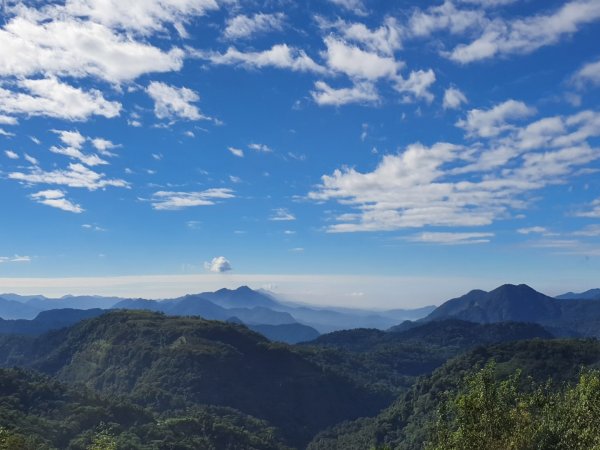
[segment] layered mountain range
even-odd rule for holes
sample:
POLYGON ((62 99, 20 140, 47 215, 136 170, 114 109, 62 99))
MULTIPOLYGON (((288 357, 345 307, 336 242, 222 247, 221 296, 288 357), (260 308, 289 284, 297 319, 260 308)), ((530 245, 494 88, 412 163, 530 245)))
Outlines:
POLYGON ((549 378, 560 386, 575 380, 581 367, 600 368, 600 346, 597 341, 572 336, 598 336, 595 325, 600 315, 600 301, 589 298, 551 298, 524 285, 505 285, 489 292, 476 290, 446 302, 435 310, 375 312, 311 308, 282 302, 270 293, 243 288, 191 295, 162 301, 92 297, 80 297, 87 309, 72 309, 77 297, 57 298, 5 296, 11 307, 48 308, 32 319, 3 319, 0 324, 0 444, 26 450, 111 448, 121 450, 198 449, 302 449, 320 450, 378 448, 422 449, 435 432, 436 413, 449 395, 460 393, 465 379, 470 380, 480 368, 494 360, 501 380, 516 370, 544 384, 549 378), (302 321, 312 317, 319 324, 347 323, 345 327, 321 335, 302 321), (384 329, 352 326, 375 321, 384 329), (272 341, 303 341, 294 345, 272 341))

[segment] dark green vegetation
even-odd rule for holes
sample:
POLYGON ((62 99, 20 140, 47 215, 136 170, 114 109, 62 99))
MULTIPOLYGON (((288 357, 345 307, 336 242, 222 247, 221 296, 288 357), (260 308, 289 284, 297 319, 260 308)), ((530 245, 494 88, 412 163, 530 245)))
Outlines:
MULTIPOLYGON (((595 372, 581 372, 600 368, 600 344, 594 339, 553 339, 553 331, 565 334, 566 328, 554 326, 551 331, 539 324, 494 319, 515 316, 534 320, 538 311, 553 311, 554 304, 594 304, 593 300, 555 300, 522 286, 505 286, 489 293, 477 291, 443 305, 438 313, 418 322, 402 322, 386 331, 364 328, 341 331, 319 336, 316 330, 299 323, 245 325, 231 310, 293 314, 273 309, 276 301, 267 294, 250 290, 216 291, 209 300, 194 295, 160 303, 162 307, 178 305, 182 314, 195 314, 197 305, 229 311, 226 322, 140 310, 46 311, 33 321, 3 321, 0 326, 18 333, 0 335, 0 394, 0 450, 37 449, 271 449, 294 448, 327 449, 464 449, 477 449, 594 448, 600 435, 596 425, 600 419, 600 379, 595 372), (88 317, 77 324, 40 335, 23 335, 29 329, 58 328, 88 317), (315 338, 298 346, 272 342, 294 336, 294 342, 315 338), (572 408, 576 422, 563 420, 572 408), (474 322, 455 318, 462 315, 472 315, 474 322)), ((156 308, 157 302, 133 300, 147 309, 156 308)))
POLYGON ((476 448, 485 449, 544 449, 548 448, 567 449, 600 449, 600 371, 586 371, 581 374, 577 383, 561 388, 549 384, 541 385, 530 379, 523 381, 519 370, 508 378, 500 381, 495 377, 494 364, 490 363, 478 372, 467 377, 464 387, 444 401, 438 410, 437 423, 425 448, 432 450, 455 450, 476 448))
MULTIPOLYGON (((339 425, 316 436, 309 446, 310 449, 344 449, 355 450, 375 447, 401 449, 422 449, 436 434, 437 411, 462 388, 465 380, 491 361, 495 361, 495 373, 499 380, 504 380, 520 370, 522 383, 519 387, 526 391, 531 384, 528 377, 541 385, 550 380, 555 388, 577 381, 582 368, 600 368, 600 343, 595 340, 527 340, 500 344, 477 348, 449 361, 429 376, 420 378, 411 389, 400 395, 395 402, 374 418, 364 418, 339 425)), ((502 446, 478 447, 482 449, 502 449, 502 446)), ((540 448, 586 448, 582 447, 550 447, 540 448)), ((517 449, 539 448, 524 446, 517 449)))
POLYGON ((282 449, 287 448, 277 436, 277 432, 266 423, 228 408, 210 407, 196 407, 172 413, 159 415, 116 396, 101 396, 88 389, 74 388, 42 375, 18 369, 0 369, 0 423, 0 449, 6 450, 87 449, 109 450, 113 448, 132 449, 219 449, 236 448, 261 449, 282 449))
POLYGON ((539 325, 516 323, 489 324, 483 325, 457 320, 426 323, 402 332, 384 332, 372 329, 359 329, 335 332, 322 336, 311 342, 302 345, 310 358, 331 369, 344 374, 359 383, 396 396, 412 385, 418 376, 428 374, 451 358, 475 346, 517 340, 539 338, 552 339, 552 335, 539 325))
POLYGON ((4 364, 29 367, 71 384, 79 384, 109 395, 127 395, 131 401, 160 413, 206 404, 232 407, 269 422, 281 430, 288 442, 298 446, 307 441, 319 430, 341 421, 375 413, 389 402, 390 398, 357 385, 343 376, 322 368, 308 358, 284 345, 274 344, 243 326, 194 318, 180 318, 142 311, 110 312, 98 318, 83 322, 72 328, 50 333, 31 340, 19 340, 17 346, 14 338, 5 338, 0 344, 0 351, 4 364))

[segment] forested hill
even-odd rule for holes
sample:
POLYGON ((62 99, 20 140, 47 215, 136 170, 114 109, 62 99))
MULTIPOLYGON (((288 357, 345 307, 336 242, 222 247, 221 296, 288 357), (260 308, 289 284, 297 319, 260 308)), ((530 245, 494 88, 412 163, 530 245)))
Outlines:
POLYGON ((340 375, 324 369, 284 344, 273 344, 260 335, 236 324, 192 318, 171 317, 145 311, 117 311, 83 322, 73 327, 16 344, 14 337, 0 341, 0 353, 5 359, 5 364, 26 366, 57 377, 61 382, 78 383, 110 395, 126 394, 133 402, 160 412, 179 409, 200 404, 228 406, 269 422, 280 429, 289 443, 299 445, 305 443, 319 430, 341 421, 375 413, 389 401, 388 396, 371 392, 340 375))

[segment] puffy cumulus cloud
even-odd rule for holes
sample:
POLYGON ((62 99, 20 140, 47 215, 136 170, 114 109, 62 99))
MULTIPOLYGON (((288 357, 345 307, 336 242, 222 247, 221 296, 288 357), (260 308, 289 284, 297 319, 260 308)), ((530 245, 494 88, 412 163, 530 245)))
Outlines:
POLYGON ((115 144, 111 141, 103 138, 92 138, 91 141, 94 147, 101 155, 109 157, 116 156, 113 152, 109 151, 119 147, 119 145, 115 144))
POLYGON ((47 78, 43 79, 24 79, 17 82, 19 87, 29 92, 29 94, 11 91, 0 87, 0 111, 11 114, 21 114, 29 116, 45 116, 75 121, 85 120, 94 114, 110 118, 120 115, 121 104, 117 102, 112 102, 105 99, 100 91, 96 90, 84 91, 59 81, 55 78, 47 78))
POLYGON ((278 208, 273 210, 273 213, 269 220, 274 221, 292 221, 296 220, 296 217, 286 209, 284 208, 278 208))
POLYGON ((592 62, 586 64, 573 75, 572 80, 574 84, 581 88, 588 86, 600 86, 600 58, 599 60, 592 62))
POLYGON ((209 60, 212 64, 221 65, 239 65, 248 68, 266 68, 270 67, 301 72, 326 73, 326 69, 319 65, 302 50, 291 47, 285 44, 272 45, 271 49, 253 52, 242 52, 233 47, 229 47, 225 53, 205 52, 191 52, 192 55, 200 58, 209 60))
POLYGON ((204 265, 205 269, 211 272, 216 273, 222 273, 227 272, 232 270, 231 262, 223 256, 219 256, 214 258, 209 262, 205 262, 204 265))
POLYGON ((30 197, 35 201, 39 203, 69 212, 76 213, 81 213, 85 210, 81 206, 72 202, 65 197, 65 193, 61 190, 45 190, 32 194, 30 197))
POLYGON ((482 35, 470 43, 459 45, 446 54, 450 59, 460 63, 468 63, 479 60, 487 59, 502 55, 531 53, 541 47, 557 43, 564 36, 578 32, 582 26, 597 21, 600 17, 600 3, 596 0, 573 0, 565 3, 558 9, 548 14, 541 14, 525 18, 510 20, 495 19, 487 24, 483 29, 482 35))
POLYGON ((490 137, 495 136, 506 130, 512 129, 513 125, 509 124, 508 121, 514 119, 521 119, 535 114, 535 109, 528 107, 525 103, 510 99, 488 110, 473 109, 468 112, 466 119, 459 120, 456 125, 466 131, 469 136, 480 137, 490 137))
POLYGON ((423 10, 418 9, 413 12, 408 22, 407 29, 408 34, 413 37, 423 37, 428 36, 435 32, 442 31, 447 31, 453 34, 460 34, 472 29, 479 29, 488 22, 484 12, 480 10, 467 10, 457 8, 452 1, 445 1, 443 4, 431 7, 423 10))
MULTIPOLYGON (((323 175, 319 186, 308 194, 308 198, 318 202, 332 201, 349 210, 338 213, 335 223, 328 227, 329 232, 380 231, 427 226, 462 227, 486 226, 501 218, 510 217, 514 212, 527 208, 532 201, 532 193, 550 185, 564 183, 581 173, 580 169, 600 158, 600 151, 589 143, 590 138, 600 135, 599 113, 585 111, 571 116, 558 117, 561 126, 548 127, 539 125, 552 118, 543 118, 524 126, 510 128, 500 136, 493 132, 485 144, 459 145, 441 142, 428 147, 418 143, 410 145, 397 154, 385 155, 373 171, 363 173, 353 168, 337 169, 330 175, 323 175)), ((588 209, 578 215, 585 217, 600 217, 600 200, 596 200, 588 209)))
POLYGON ((51 18, 37 10, 20 7, 19 14, 11 18, 0 31, 0 46, 2 53, 0 60, 0 76, 30 77, 39 74, 78 77, 86 77, 90 76, 116 83, 133 80, 143 74, 154 72, 165 72, 178 70, 182 67, 184 54, 182 50, 175 48, 167 52, 146 43, 136 41, 101 24, 75 18, 59 10, 51 18))
POLYGON ((156 116, 160 119, 175 119, 179 118, 191 120, 209 119, 200 113, 198 107, 192 104, 200 99, 197 93, 190 89, 184 87, 180 88, 174 87, 161 82, 152 81, 145 90, 154 102, 154 111, 156 116))
POLYGON ((150 200, 152 207, 156 210, 179 210, 184 208, 200 206, 208 206, 213 205, 220 200, 234 198, 234 193, 231 189, 223 188, 214 188, 196 192, 183 192, 161 191, 155 192, 150 200))
POLYGON ((86 137, 82 135, 79 131, 75 130, 71 131, 65 130, 51 130, 58 135, 60 140, 65 144, 76 149, 80 149, 86 141, 86 137))
POLYGON ((493 236, 494 238, 494 233, 480 232, 424 232, 410 237, 409 240, 416 242, 431 243, 446 245, 456 245, 475 244, 488 243, 493 236))
POLYGON ((457 88, 451 87, 446 89, 444 94, 443 101, 443 109, 459 109, 463 103, 467 103, 467 99, 464 93, 457 88))
POLYGON ((343 73, 352 78, 356 78, 368 80, 376 80, 382 78, 394 78, 399 70, 404 64, 397 61, 391 56, 382 56, 374 52, 369 52, 333 36, 327 36, 324 40, 326 46, 326 50, 324 56, 327 62, 327 66, 334 71, 343 73))
POLYGON ((317 81, 315 84, 315 90, 311 91, 311 95, 314 101, 319 105, 328 105, 339 106, 353 103, 368 104, 377 103, 379 100, 379 95, 373 83, 369 82, 358 82, 349 88, 341 88, 337 89, 330 86, 325 81, 317 81))
POLYGON ((77 188, 84 188, 92 191, 108 187, 129 187, 129 183, 120 179, 112 179, 106 178, 105 174, 96 172, 79 163, 70 163, 67 169, 58 169, 51 171, 46 171, 37 166, 38 161, 33 158, 27 160, 34 165, 30 167, 29 172, 12 172, 8 174, 8 178, 30 184, 39 184, 62 185, 77 188))
POLYGON ((367 50, 379 54, 391 56, 394 52, 402 47, 402 41, 403 31, 402 27, 394 17, 386 17, 380 27, 373 29, 368 28, 365 24, 349 22, 340 19, 332 22, 321 17, 317 17, 318 24, 322 30, 327 31, 333 30, 347 41, 357 43, 367 50))
POLYGON ((282 13, 266 14, 262 13, 258 13, 251 16, 242 15, 238 15, 227 20, 227 25, 223 33, 224 37, 233 40, 243 38, 248 38, 254 35, 271 31, 282 30, 286 16, 282 13))
POLYGON ((129 0, 125 2, 117 0, 66 0, 64 11, 73 16, 83 17, 111 28, 117 28, 144 34, 149 34, 163 29, 165 23, 171 23, 175 25, 183 24, 188 21, 190 17, 202 15, 219 7, 215 0, 129 0))
POLYGON ((430 69, 426 71, 420 70, 416 71, 412 71, 407 79, 400 78, 395 84, 395 88, 397 91, 406 95, 404 99, 406 101, 411 101, 414 99, 422 99, 430 103, 434 99, 434 95, 428 89, 436 82, 436 77, 433 70, 430 69))

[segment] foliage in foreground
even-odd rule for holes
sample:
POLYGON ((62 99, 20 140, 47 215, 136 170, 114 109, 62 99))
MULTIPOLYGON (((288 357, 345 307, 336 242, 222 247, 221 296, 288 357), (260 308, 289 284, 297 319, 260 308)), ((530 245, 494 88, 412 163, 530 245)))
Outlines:
POLYGON ((537 385, 530 379, 522 381, 520 371, 516 372, 507 379, 498 381, 494 363, 490 363, 467 379, 465 389, 450 397, 440 407, 435 431, 427 448, 431 450, 464 450, 476 448, 484 450, 535 449, 600 449, 600 372, 588 370, 582 372, 577 383, 555 391, 551 384, 537 385))

